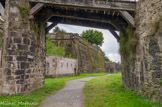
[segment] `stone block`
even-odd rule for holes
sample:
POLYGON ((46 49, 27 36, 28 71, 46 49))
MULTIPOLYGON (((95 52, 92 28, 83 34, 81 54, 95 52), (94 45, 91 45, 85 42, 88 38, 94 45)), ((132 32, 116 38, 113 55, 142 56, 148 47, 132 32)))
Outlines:
POLYGON ((16 84, 23 84, 24 82, 23 78, 22 80, 18 80, 17 79, 16 84))
POLYGON ((25 56, 17 56, 16 60, 17 58, 17 61, 27 61, 27 57, 25 56))
POLYGON ((32 46, 30 49, 31 52, 35 53, 36 51, 36 47, 32 46))
POLYGON ((27 73, 31 73, 31 70, 30 69, 25 72, 27 73))
POLYGON ((24 44, 29 45, 30 45, 30 40, 28 38, 24 38, 23 41, 24 44))
POLYGON ((19 33, 15 31, 11 31, 10 33, 11 37, 18 37, 16 36, 21 37, 19 36, 20 34, 19 33))
POLYGON ((21 69, 28 69, 29 67, 29 63, 25 62, 21 62, 21 69))
POLYGON ((25 74, 25 71, 23 70, 17 70, 15 73, 15 75, 18 75, 25 74))
POLYGON ((19 44, 17 45, 18 49, 19 50, 28 50, 28 46, 26 45, 19 44))
POLYGON ((11 75, 11 70, 8 68, 7 67, 4 71, 6 75, 11 75))
POLYGON ((155 78, 160 78, 161 72, 161 70, 156 70, 156 71, 152 73, 152 76, 155 78))
POLYGON ((5 59, 7 61, 13 61, 13 57, 11 56, 6 56, 5 59))
POLYGON ((21 38, 14 38, 14 43, 21 43, 21 38))

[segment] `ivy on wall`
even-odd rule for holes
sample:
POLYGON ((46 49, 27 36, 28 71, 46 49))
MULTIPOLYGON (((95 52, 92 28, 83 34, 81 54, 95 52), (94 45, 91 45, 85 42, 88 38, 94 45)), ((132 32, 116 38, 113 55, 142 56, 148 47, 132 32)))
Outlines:
POLYGON ((28 23, 30 14, 30 10, 31 8, 29 4, 27 3, 21 2, 16 5, 18 6, 20 13, 22 22, 24 23, 28 23))
POLYGON ((134 32, 132 28, 129 26, 126 28, 126 35, 122 37, 121 38, 119 42, 120 44, 120 53, 121 55, 126 56, 130 54, 134 54, 136 51, 136 47, 138 43, 138 39, 134 36, 134 32))

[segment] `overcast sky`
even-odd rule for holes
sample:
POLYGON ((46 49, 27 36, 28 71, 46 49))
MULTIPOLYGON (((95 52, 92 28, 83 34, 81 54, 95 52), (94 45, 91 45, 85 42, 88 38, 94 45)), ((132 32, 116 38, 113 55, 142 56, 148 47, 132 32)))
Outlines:
POLYGON ((61 24, 56 25, 60 28, 65 30, 66 31, 70 33, 78 33, 80 35, 83 31, 91 29, 96 30, 97 30, 103 33, 104 41, 104 42, 101 48, 105 53, 106 55, 111 61, 116 62, 121 62, 121 58, 119 52, 119 45, 117 41, 113 35, 107 30, 101 29, 92 28, 88 27, 77 26, 69 25, 61 24))

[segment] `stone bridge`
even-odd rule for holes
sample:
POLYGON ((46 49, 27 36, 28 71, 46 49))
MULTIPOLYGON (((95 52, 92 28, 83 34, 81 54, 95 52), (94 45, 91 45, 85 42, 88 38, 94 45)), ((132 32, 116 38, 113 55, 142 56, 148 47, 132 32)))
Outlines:
POLYGON ((122 56, 123 70, 123 83, 126 88, 138 90, 142 95, 145 95, 156 100, 161 100, 160 92, 162 94, 161 79, 162 74, 161 72, 162 68, 161 63, 161 46, 160 29, 160 18, 161 4, 160 0, 154 0, 156 1, 148 0, 146 1, 140 0, 137 5, 135 1, 123 0, 0 0, 0 12, 4 21, 3 47, 2 54, 2 62, 0 86, 0 92, 4 95, 8 95, 20 93, 26 93, 31 91, 44 85, 45 61, 45 36, 48 31, 59 23, 76 25, 100 28, 109 30, 114 36, 118 41, 128 33, 126 29, 129 25, 135 32, 132 36, 136 36, 138 39, 138 44, 135 50, 138 50, 134 53, 130 53, 126 58, 123 54, 122 56), (126 64, 128 58, 132 56, 135 55, 131 61, 131 65, 126 64), (115 32, 120 31, 120 36, 115 32), (51 22, 51 25, 47 25, 47 22, 51 22), (146 94, 151 91, 153 94, 146 94), (151 35, 150 31, 154 31, 151 35), (151 40, 155 43, 150 43, 151 40), (150 47, 150 54, 148 51, 150 47), (147 57, 144 57, 146 53, 147 57), (157 64, 160 67, 156 67, 157 64), (147 90, 142 92, 141 90, 147 90), (148 32, 145 30, 148 29, 148 32))

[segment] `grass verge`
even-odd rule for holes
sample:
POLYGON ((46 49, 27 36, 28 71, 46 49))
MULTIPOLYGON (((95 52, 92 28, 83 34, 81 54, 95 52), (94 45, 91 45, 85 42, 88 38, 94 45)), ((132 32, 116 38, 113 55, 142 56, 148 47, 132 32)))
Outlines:
POLYGON ((111 76, 107 77, 99 77, 92 80, 86 83, 85 88, 84 86, 84 90, 85 100, 84 107, 162 107, 162 103, 158 102, 153 102, 150 100, 125 89, 124 88, 122 85, 121 77, 121 73, 117 73, 119 74, 112 74, 111 76))
POLYGON ((32 92, 24 95, 18 94, 20 95, 4 96, 0 96, 0 107, 35 107, 40 105, 44 98, 52 94, 61 89, 65 86, 65 82, 71 80, 87 77, 96 76, 102 76, 108 74, 106 73, 94 73, 90 74, 82 74, 78 76, 69 77, 53 78, 49 78, 45 79, 45 83, 44 87, 43 87, 32 92))

